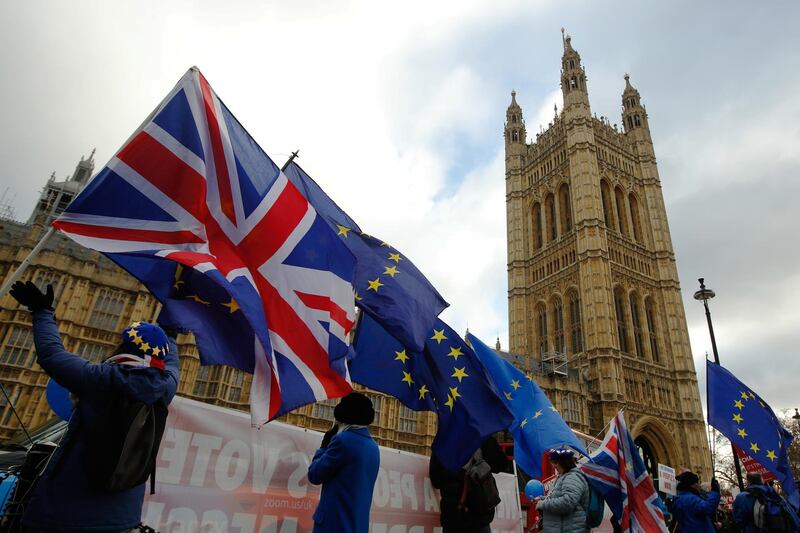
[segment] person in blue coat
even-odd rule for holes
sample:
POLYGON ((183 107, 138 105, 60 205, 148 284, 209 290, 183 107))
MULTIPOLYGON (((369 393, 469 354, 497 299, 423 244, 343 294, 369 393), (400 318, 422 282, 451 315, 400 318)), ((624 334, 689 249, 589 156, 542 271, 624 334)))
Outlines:
POLYGON ((176 393, 179 377, 177 347, 161 328, 152 324, 136 322, 122 332, 121 342, 112 355, 101 364, 95 364, 65 350, 60 337, 53 310, 53 288, 48 285, 46 295, 30 282, 16 282, 9 294, 32 312, 33 332, 38 363, 49 376, 78 399, 65 434, 36 484, 23 514, 23 524, 29 532, 121 532, 130 530, 140 524, 145 484, 123 491, 107 492, 94 487, 87 478, 87 466, 92 460, 88 435, 112 415, 110 411, 115 395, 123 395, 150 405, 163 398, 168 404, 176 393))
POLYGON ((334 410, 335 424, 325 435, 308 469, 308 480, 315 485, 322 485, 320 501, 313 516, 315 533, 368 533, 370 511, 374 487, 378 473, 380 460, 378 446, 372 438, 367 427, 374 419, 375 414, 371 401, 365 395, 355 392, 343 397, 334 410))
POLYGON ((720 500, 720 487, 717 479, 712 479, 710 492, 706 493, 701 490, 698 476, 692 472, 686 471, 676 477, 678 482, 677 489, 677 495, 672 502, 672 513, 678 525, 676 532, 685 533, 715 533, 714 519, 720 500))

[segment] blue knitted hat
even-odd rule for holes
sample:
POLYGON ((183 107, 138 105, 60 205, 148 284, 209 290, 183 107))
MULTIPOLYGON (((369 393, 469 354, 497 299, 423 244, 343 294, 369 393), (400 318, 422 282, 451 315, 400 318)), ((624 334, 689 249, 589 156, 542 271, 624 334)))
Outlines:
POLYGON ((169 350, 169 340, 164 331, 157 325, 145 322, 135 322, 122 331, 120 353, 109 358, 107 363, 120 364, 135 367, 155 367, 163 370, 165 357, 169 350))

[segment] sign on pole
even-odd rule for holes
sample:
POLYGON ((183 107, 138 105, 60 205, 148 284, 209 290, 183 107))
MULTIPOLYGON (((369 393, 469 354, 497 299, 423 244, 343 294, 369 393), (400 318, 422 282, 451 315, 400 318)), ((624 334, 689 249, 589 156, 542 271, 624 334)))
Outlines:
POLYGON ((675 469, 671 467, 658 463, 658 483, 660 491, 673 496, 676 495, 676 482, 675 469))

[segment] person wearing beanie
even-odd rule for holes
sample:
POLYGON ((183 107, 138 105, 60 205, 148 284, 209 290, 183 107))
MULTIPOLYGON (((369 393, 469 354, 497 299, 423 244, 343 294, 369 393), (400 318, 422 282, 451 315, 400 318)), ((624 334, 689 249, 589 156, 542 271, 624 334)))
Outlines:
POLYGON ((716 531, 714 520, 721 496, 719 482, 713 477, 711 481, 711 491, 707 493, 701 490, 699 477, 694 472, 686 471, 676 476, 677 483, 677 494, 673 501, 672 508, 672 513, 677 524, 676 532, 687 533, 712 533, 716 531))
POLYGON ((335 424, 323 437, 320 447, 316 452, 308 469, 308 481, 315 485, 322 485, 320 500, 314 515, 314 533, 368 533, 370 511, 374 486, 377 478, 380 460, 378 446, 372 438, 367 427, 373 422, 375 414, 372 404, 367 396, 354 392, 341 399, 334 410, 335 424))
POLYGON ((590 489, 587 479, 576 467, 577 459, 574 451, 568 448, 559 448, 548 451, 548 460, 559 474, 547 496, 537 500, 536 507, 542 518, 543 527, 542 533, 583 533, 589 530, 586 524, 590 495, 590 489))
POLYGON ((38 363, 51 378, 78 399, 64 435, 34 487, 24 512, 22 521, 27 533, 48 532, 127 532, 140 523, 145 483, 130 489, 112 492, 99 489, 88 480, 87 472, 92 461, 92 435, 96 433, 113 414, 116 398, 124 397, 151 405, 162 399, 169 404, 177 390, 179 377, 177 346, 158 325, 137 321, 123 331, 117 348, 103 363, 95 364, 65 350, 56 324, 53 305, 53 286, 49 285, 45 294, 29 281, 14 283, 10 295, 32 312, 33 333, 38 363))

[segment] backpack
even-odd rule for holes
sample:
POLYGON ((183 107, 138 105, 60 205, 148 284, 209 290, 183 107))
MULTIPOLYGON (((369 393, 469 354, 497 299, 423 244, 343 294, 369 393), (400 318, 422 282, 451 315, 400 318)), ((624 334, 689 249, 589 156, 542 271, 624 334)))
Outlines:
POLYGON ((165 427, 168 410, 166 402, 163 398, 151 405, 122 395, 118 395, 111 400, 113 404, 107 417, 90 435, 89 448, 91 461, 87 468, 87 474, 91 484, 98 490, 108 492, 119 492, 141 485, 150 477, 151 485, 150 493, 154 494, 156 458, 165 427))
POLYGON ((755 527, 761 531, 770 532, 786 532, 797 531, 800 527, 800 520, 794 510, 790 508, 787 502, 777 494, 767 493, 760 490, 748 490, 755 498, 753 509, 753 523, 755 527))
POLYGON ((470 511, 480 515, 485 515, 491 512, 501 501, 497 486, 489 464, 483 457, 482 452, 478 449, 465 468, 464 479, 464 487, 460 503, 462 507, 466 502, 470 511))
POLYGON ((593 485, 586 475, 581 473, 588 484, 589 498, 588 505, 586 511, 586 524, 589 529, 599 527, 603 520, 605 509, 605 502, 601 494, 593 485))

